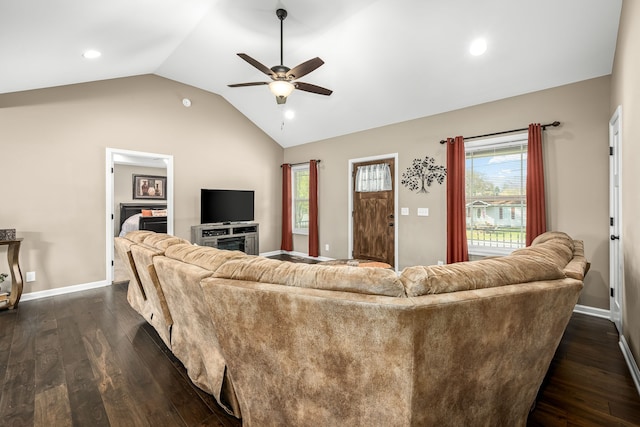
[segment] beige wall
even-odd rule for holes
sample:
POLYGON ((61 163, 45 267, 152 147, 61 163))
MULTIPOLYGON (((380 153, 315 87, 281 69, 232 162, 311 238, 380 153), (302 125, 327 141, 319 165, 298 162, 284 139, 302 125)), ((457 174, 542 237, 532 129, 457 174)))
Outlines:
MULTIPOLYGON (((437 142, 446 136, 471 135, 525 126, 532 121, 546 123, 557 119, 564 124, 545 133, 545 154, 548 189, 549 227, 584 240, 588 257, 592 264, 579 304, 608 309, 608 190, 607 125, 610 114, 610 76, 578 83, 283 150, 219 96, 155 76, 142 76, 11 94, 0 95, 0 138, 4 176, 11 176, 13 184, 0 187, 3 204, 0 228, 18 228, 18 235, 25 238, 21 258, 23 272, 36 270, 39 280, 26 286, 26 292, 94 282, 105 279, 105 195, 104 168, 106 147, 174 155, 175 174, 175 232, 189 239, 191 225, 199 222, 199 188, 256 189, 256 220, 261 223, 260 252, 278 250, 280 241, 280 162, 299 162, 314 158, 320 158, 320 232, 321 256, 347 258, 348 204, 348 159, 399 152, 398 169, 401 175, 414 159, 430 155, 445 165, 445 148, 437 142), (192 108, 185 108, 181 102, 183 96, 192 99, 192 108)), ((410 207, 411 216, 399 216, 399 268, 415 264, 432 264, 445 258, 445 185, 434 184, 427 195, 414 193, 400 186, 399 207, 410 207), (417 207, 429 207, 430 217, 416 217, 417 207)), ((294 250, 307 253, 306 237, 296 236, 294 250)))
POLYGON ((621 236, 623 248, 624 276, 624 302, 623 333, 634 355, 636 362, 640 364, 640 249, 640 224, 637 219, 640 208, 640 195, 638 188, 640 173, 637 162, 640 157, 640 59, 637 54, 640 43, 640 5, 638 1, 624 0, 622 10, 612 80, 612 94, 609 114, 613 114, 618 105, 622 105, 622 164, 621 168, 622 182, 622 225, 621 236))
MULTIPOLYGON (((106 147, 174 155, 175 234, 189 239, 191 225, 199 223, 199 188, 225 188, 254 189, 256 193, 256 219, 260 224, 260 251, 278 250, 280 242, 280 165, 283 159, 283 149, 219 96, 156 76, 135 77, 0 95, 0 147, 3 183, 0 187, 1 212, 0 228, 16 228, 18 236, 24 238, 20 259, 23 272, 36 271, 38 281, 26 284, 25 293, 105 280, 106 239, 105 209, 105 151, 106 147), (181 102, 184 97, 191 98, 192 106, 186 109, 181 102)), ((4 248, 0 255, 0 271, 6 271, 1 261, 6 257, 4 248)))
MULTIPOLYGON (((549 224, 550 229, 565 231, 575 238, 584 240, 588 259, 592 263, 579 304, 608 309, 608 133, 610 76, 595 79, 442 114, 285 149, 285 161, 294 163, 314 158, 322 159, 319 171, 319 219, 321 256, 343 258, 348 256, 348 163, 350 159, 393 153, 399 153, 398 169, 400 174, 407 170, 414 158, 435 157, 438 164, 446 165, 445 147, 438 142, 447 136, 480 134, 509 129, 525 127, 531 122, 547 123, 557 120, 562 122, 562 127, 549 129, 544 136, 549 224), (325 251, 325 244, 330 244, 330 251, 325 251)), ((446 181, 444 185, 432 184, 428 194, 419 194, 399 186, 399 206, 410 208, 410 216, 399 216, 396 223, 399 228, 399 269, 416 264, 433 264, 446 258, 446 181), (429 208, 429 217, 416 217, 417 207, 429 208)), ((294 250, 307 253, 307 238, 296 236, 294 250)))

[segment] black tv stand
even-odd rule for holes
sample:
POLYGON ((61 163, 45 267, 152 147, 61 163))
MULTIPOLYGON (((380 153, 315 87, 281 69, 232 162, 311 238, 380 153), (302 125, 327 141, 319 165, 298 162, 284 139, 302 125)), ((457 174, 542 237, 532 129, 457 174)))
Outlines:
POLYGON ((259 255, 259 224, 252 222, 241 222, 243 223, 203 224, 191 227, 191 239, 192 243, 202 246, 210 246, 218 249, 235 250, 239 250, 251 255, 259 255))

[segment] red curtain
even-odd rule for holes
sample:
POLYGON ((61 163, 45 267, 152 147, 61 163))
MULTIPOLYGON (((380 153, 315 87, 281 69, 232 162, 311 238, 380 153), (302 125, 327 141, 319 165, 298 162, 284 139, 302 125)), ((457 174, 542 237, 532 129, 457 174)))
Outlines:
POLYGON ((447 143, 447 264, 464 261, 468 261, 468 248, 466 230, 466 209, 465 186, 465 158, 464 139, 461 135, 454 138, 456 139, 448 138, 447 143))
POLYGON ((546 231, 546 215, 542 145, 542 130, 540 124, 530 124, 528 131, 527 175, 526 190, 526 246, 529 246, 536 237, 546 231))
POLYGON ((318 185, 317 160, 310 160, 309 171, 310 176, 309 183, 309 234, 308 238, 309 244, 309 256, 315 257, 319 257, 318 216, 318 185))
POLYGON ((291 176, 291 164, 282 164, 282 231, 281 250, 289 251, 293 251, 292 222, 292 199, 291 176))

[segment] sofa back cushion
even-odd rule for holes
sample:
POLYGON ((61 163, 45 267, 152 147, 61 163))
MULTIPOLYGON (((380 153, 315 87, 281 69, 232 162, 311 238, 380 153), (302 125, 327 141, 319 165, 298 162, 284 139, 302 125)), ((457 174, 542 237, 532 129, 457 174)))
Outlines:
POLYGON ((563 268, 571 261, 574 256, 575 246, 574 240, 566 234, 561 232, 546 232, 535 238, 530 246, 513 251, 511 256, 528 255, 543 258, 557 265, 558 267, 563 268))
POLYGON ((402 271, 401 278, 408 296, 416 296, 485 288, 537 281, 561 279, 566 277, 562 269, 552 262, 542 258, 522 254, 518 256, 509 256, 485 259, 477 261, 463 262, 440 266, 421 266, 407 267, 402 271))
POLYGON ((344 266, 332 266, 287 262, 261 257, 248 256, 244 258, 231 260, 221 265, 215 273, 213 277, 267 283, 307 288, 321 289, 375 295, 402 297, 406 296, 403 285, 398 276, 393 270, 378 268, 363 268, 344 266))
POLYGON ((567 233, 550 231, 543 233, 535 238, 530 246, 513 251, 509 256, 490 258, 470 262, 458 263, 442 266, 418 266, 405 268, 401 275, 408 296, 415 296, 484 288, 536 281, 552 280, 578 276, 573 270, 580 270, 580 265, 573 268, 566 268, 575 256, 576 242, 567 233))
POLYGON ((166 257, 201 267, 212 272, 217 270, 220 266, 229 260, 234 259, 248 257, 244 252, 236 251, 220 250, 212 247, 200 246, 189 244, 178 244, 167 247, 165 254, 166 257))
POLYGON ((153 231, 143 230, 137 230, 129 232, 123 237, 125 238, 136 243, 141 243, 148 237, 154 233, 153 231))
POLYGON ((533 246, 549 241, 560 241, 571 247, 573 250, 573 239, 567 234, 563 232, 555 231, 548 231, 540 235, 539 235, 532 241, 531 246, 533 246))
POLYGON ((144 238, 142 242, 143 244, 153 248, 158 249, 162 251, 166 250, 169 246, 177 244, 191 244, 188 240, 174 236, 162 233, 153 233, 144 238))

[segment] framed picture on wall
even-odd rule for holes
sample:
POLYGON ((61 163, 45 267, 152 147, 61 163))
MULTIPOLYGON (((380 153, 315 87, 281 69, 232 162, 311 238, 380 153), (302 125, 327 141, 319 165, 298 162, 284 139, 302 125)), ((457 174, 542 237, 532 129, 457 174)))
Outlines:
POLYGON ((133 199, 143 199, 162 200, 166 200, 166 176, 137 175, 133 174, 133 199))

